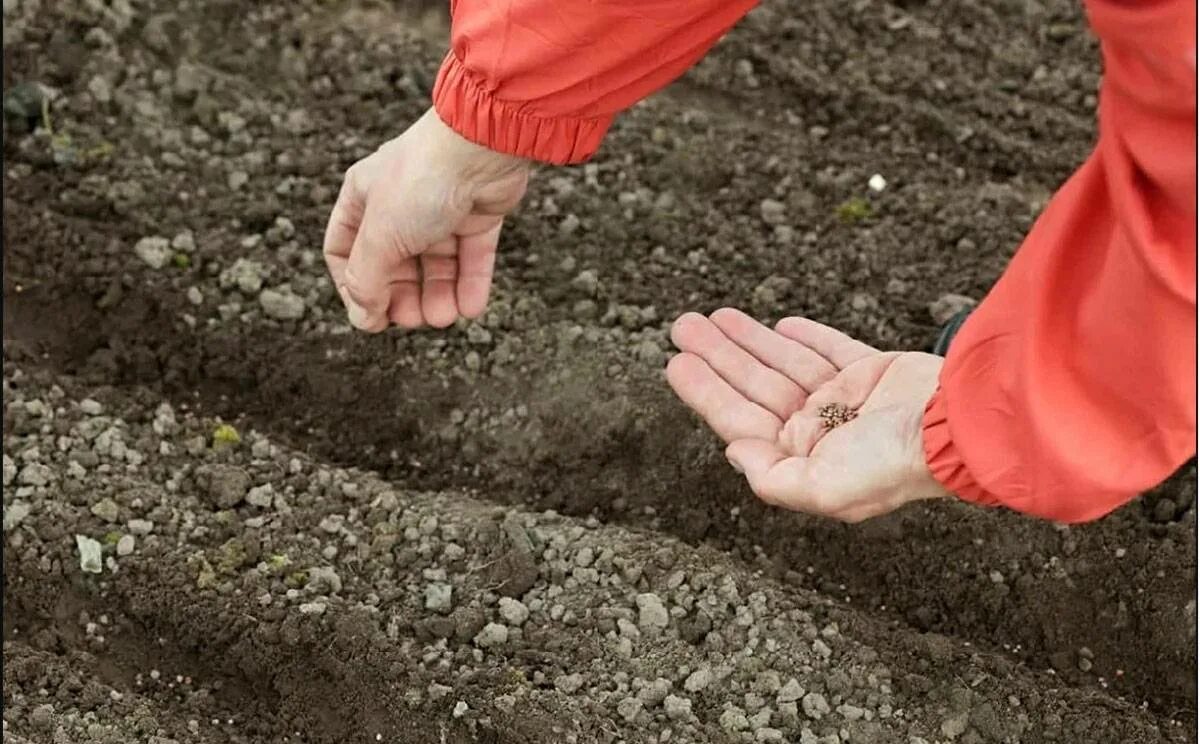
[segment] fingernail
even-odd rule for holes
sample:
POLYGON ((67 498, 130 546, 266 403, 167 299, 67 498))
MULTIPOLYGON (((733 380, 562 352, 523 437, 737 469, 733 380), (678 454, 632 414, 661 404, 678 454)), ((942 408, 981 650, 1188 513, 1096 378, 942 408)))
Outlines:
POLYGON ((368 314, 366 310, 351 299, 347 298, 346 303, 350 323, 356 327, 362 328, 368 321, 368 314))
POLYGON ((744 474, 743 468, 736 462, 732 459, 726 458, 732 468, 739 474, 744 474))

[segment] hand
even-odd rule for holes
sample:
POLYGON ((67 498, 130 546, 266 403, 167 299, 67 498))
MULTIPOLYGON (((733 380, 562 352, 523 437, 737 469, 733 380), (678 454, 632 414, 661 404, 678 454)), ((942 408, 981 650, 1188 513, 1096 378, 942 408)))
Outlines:
POLYGON ((475 318, 486 308, 503 217, 518 204, 526 189, 529 162, 477 146, 455 133, 431 110, 398 137, 384 144, 373 154, 353 165, 347 172, 325 234, 323 255, 353 326, 368 332, 380 332, 392 324, 411 329, 427 325, 446 328, 460 317, 475 318))
POLYGON ((692 312, 677 319, 671 337, 681 351, 668 365, 668 380, 681 399, 701 416, 728 445, 725 456, 747 479, 753 491, 764 501, 795 510, 855 523, 891 511, 910 501, 948 495, 927 470, 922 442, 922 420, 925 406, 935 390, 943 358, 923 353, 880 352, 833 329, 803 318, 785 318, 772 331, 738 310, 722 309, 707 317, 692 312), (858 412, 852 420, 829 429, 820 413, 825 406, 838 404, 858 412))

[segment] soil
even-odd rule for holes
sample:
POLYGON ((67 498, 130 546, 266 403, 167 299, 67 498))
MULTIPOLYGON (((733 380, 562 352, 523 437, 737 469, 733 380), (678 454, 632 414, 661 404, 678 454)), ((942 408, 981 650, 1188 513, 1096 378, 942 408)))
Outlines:
POLYGON ((681 312, 737 305, 764 319, 806 314, 882 348, 926 348, 944 307, 984 296, 1050 194, 1087 153, 1093 138, 1098 55, 1076 4, 1063 0, 940 2, 762 4, 681 81, 622 116, 593 164, 540 171, 504 236, 496 294, 484 319, 443 332, 356 334, 347 327, 319 257, 323 225, 345 169, 420 115, 445 45, 445 18, 426 4, 319 0, 21 0, 5 3, 4 90, 36 81, 48 97, 49 123, 34 110, 5 116, 4 737, 15 742, 709 742, 1195 742, 1196 464, 1101 522, 1070 528, 955 503, 920 504, 854 527, 776 511, 753 500, 709 433, 673 399, 662 378, 669 322, 681 312), (76 534, 100 543, 100 574, 82 571, 76 534))

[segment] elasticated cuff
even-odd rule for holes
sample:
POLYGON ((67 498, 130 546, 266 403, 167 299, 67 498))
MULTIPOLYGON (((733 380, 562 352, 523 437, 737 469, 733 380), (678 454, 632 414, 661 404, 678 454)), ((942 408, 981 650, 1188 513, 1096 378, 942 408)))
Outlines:
POLYGON ((986 506, 997 506, 1000 502, 981 487, 970 473, 955 447, 949 423, 944 393, 939 388, 931 398, 926 407, 923 419, 923 443, 927 466, 935 479, 946 489, 965 501, 986 506))
POLYGON ((583 163, 596 152, 614 118, 610 115, 590 118, 570 117, 543 117, 523 111, 523 103, 499 100, 481 85, 479 80, 450 52, 439 71, 433 94, 434 109, 444 122, 466 139, 494 151, 556 165, 583 163))

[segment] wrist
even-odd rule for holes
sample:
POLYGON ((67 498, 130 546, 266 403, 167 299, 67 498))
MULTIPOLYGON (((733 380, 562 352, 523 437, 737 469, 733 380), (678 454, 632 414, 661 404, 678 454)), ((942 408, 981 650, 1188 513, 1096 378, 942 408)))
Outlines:
POLYGON ((432 151, 437 152, 440 162, 452 163, 459 180, 466 185, 480 187, 519 176, 529 171, 532 162, 527 159, 489 149, 465 138, 442 120, 434 108, 429 108, 414 127, 430 133, 432 142, 432 151))
POLYGON ((924 414, 928 403, 923 400, 919 406, 915 406, 910 413, 908 431, 908 443, 907 447, 909 466, 909 474, 908 481, 911 500, 922 500, 948 498, 954 496, 934 475, 929 465, 924 442, 924 414))

